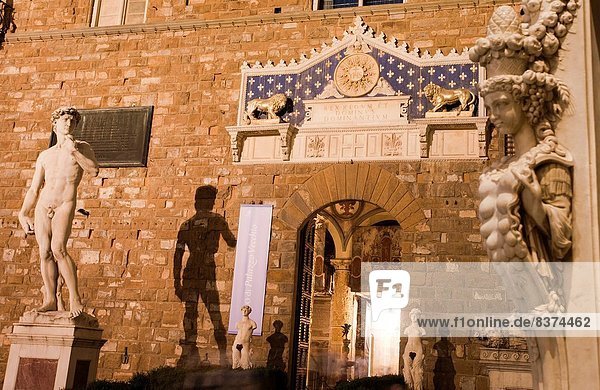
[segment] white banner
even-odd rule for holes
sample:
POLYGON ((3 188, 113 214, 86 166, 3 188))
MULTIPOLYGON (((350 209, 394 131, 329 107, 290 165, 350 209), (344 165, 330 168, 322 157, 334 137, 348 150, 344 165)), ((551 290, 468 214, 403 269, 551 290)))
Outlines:
POLYGON ((269 248, 271 233, 272 205, 241 205, 236 250, 233 284, 228 333, 237 335, 236 323, 242 318, 241 309, 245 304, 252 308, 251 318, 256 322, 257 327, 252 334, 257 336, 262 334, 262 324, 264 305, 269 248))

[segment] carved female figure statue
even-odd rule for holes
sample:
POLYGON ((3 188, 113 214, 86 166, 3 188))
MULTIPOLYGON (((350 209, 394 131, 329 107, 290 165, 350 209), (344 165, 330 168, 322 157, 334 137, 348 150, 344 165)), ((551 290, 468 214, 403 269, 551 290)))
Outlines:
MULTIPOLYGON (((520 14, 512 6, 502 6, 495 10, 488 24, 487 37, 479 39, 470 50, 470 59, 486 67, 489 78, 479 86, 492 122, 501 133, 511 136, 515 146, 515 155, 503 159, 481 175, 479 189, 481 200, 479 213, 482 224, 480 230, 492 264, 509 263, 495 267, 507 284, 507 291, 512 293, 519 311, 565 312, 565 305, 561 274, 561 260, 568 260, 572 242, 572 177, 573 159, 569 151, 559 143, 555 133, 557 124, 570 104, 570 94, 566 85, 552 74, 559 62, 559 50, 571 27, 577 10, 580 6, 580 0, 524 0, 520 14)), ((533 367, 534 385, 536 389, 562 389, 566 363, 564 338, 532 337, 527 340, 533 367)))
POLYGON ((404 334, 409 337, 403 354, 403 360, 404 364, 403 371, 404 380, 411 390, 423 390, 423 367, 424 355, 421 337, 425 335, 425 330, 416 323, 422 312, 417 308, 413 308, 410 313, 411 324, 405 329, 404 334))
MULTIPOLYGON (((561 281, 551 262, 564 259, 570 250, 572 229, 571 212, 572 187, 571 178, 572 157, 567 149, 560 145, 555 135, 555 125, 568 105, 570 97, 567 88, 551 74, 528 70, 520 76, 510 75, 495 76, 482 83, 480 87, 491 121, 501 133, 510 135, 514 139, 515 155, 506 158, 481 175, 479 191, 482 199, 479 212, 482 221, 481 232, 491 261, 527 261, 535 264, 540 283, 536 288, 546 295, 544 299, 561 300, 561 281)), ((538 305, 542 303, 535 296, 538 292, 530 290, 529 298, 538 305)), ((563 302, 555 302, 558 312, 563 302)))
MULTIPOLYGON (((564 311, 564 306, 559 261, 567 258, 571 249, 572 223, 571 212, 573 159, 569 151, 559 143, 555 133, 556 127, 566 109, 570 108, 570 94, 566 85, 552 74, 558 63, 559 50, 571 26, 579 4, 578 0, 533 0, 525 2, 520 15, 511 6, 501 6, 493 14, 488 24, 488 36, 479 39, 470 51, 470 59, 486 67, 489 78, 479 86, 492 122, 499 131, 513 138, 516 155, 504 158, 481 176, 479 190, 482 201, 480 205, 481 233, 491 261, 528 262, 536 269, 524 280, 514 282, 516 289, 528 302, 516 302, 520 309, 528 311, 542 307, 556 311, 564 311)), ((526 274, 532 267, 523 267, 526 274)), ((516 277, 506 277, 508 282, 516 277)))
MULTIPOLYGON (((550 74, 528 70, 521 76, 506 75, 493 77, 485 81, 480 87, 491 121, 503 133, 513 137, 516 155, 504 159, 480 176, 479 190, 482 200, 479 211, 482 224, 480 230, 490 258, 493 262, 511 262, 509 266, 498 267, 520 311, 565 312, 560 261, 567 257, 571 247, 572 223, 571 213, 572 203, 572 173, 573 159, 568 150, 560 145, 555 135, 555 125, 569 102, 569 91, 560 81, 550 74), (535 267, 522 267, 523 262, 528 262, 535 267)), ((561 344, 558 339, 538 338, 527 339, 534 368, 533 373, 537 389, 560 389, 560 366, 556 357, 561 344)))

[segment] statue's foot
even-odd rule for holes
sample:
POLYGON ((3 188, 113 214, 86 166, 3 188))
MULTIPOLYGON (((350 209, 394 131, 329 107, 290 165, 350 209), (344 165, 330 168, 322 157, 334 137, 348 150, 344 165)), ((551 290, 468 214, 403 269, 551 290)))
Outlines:
POLYGON ((82 314, 84 306, 79 300, 70 303, 70 316, 71 318, 75 318, 82 314))
POLYGON ((39 313, 54 311, 57 311, 57 303, 53 301, 51 302, 45 303, 41 306, 35 309, 34 310, 39 313))

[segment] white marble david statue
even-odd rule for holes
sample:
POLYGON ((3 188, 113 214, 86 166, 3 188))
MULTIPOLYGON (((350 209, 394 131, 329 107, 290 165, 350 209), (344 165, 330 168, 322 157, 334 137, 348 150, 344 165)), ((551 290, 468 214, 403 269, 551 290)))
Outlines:
POLYGON ((80 115, 74 107, 63 107, 54 111, 52 115, 53 130, 56 134, 57 142, 54 146, 40 153, 35 165, 35 170, 31 185, 27 192, 21 209, 18 216, 20 224, 26 234, 34 234, 39 247, 40 261, 40 269, 43 281, 43 305, 35 310, 41 312, 57 311, 62 305, 57 297, 60 292, 59 279, 63 278, 69 292, 69 306, 70 316, 74 318, 82 314, 83 306, 78 289, 76 264, 66 251, 66 244, 71 232, 71 227, 75 212, 77 189, 84 171, 94 176, 98 175, 98 165, 90 145, 85 142, 75 140, 71 134, 80 119, 80 115))
POLYGON ((236 328, 238 332, 234 340, 232 348, 232 355, 233 361, 232 368, 235 369, 239 368, 244 369, 252 368, 251 356, 252 350, 251 351, 252 333, 257 327, 257 323, 248 317, 252 310, 250 306, 246 305, 241 307, 241 311, 243 316, 241 320, 236 323, 236 328))

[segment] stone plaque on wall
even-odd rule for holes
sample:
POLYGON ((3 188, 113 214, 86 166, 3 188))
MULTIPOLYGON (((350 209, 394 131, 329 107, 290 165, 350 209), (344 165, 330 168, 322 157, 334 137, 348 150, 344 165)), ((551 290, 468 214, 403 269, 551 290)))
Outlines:
MULTIPOLYGON (((152 120, 153 106, 138 107, 80 110, 81 119, 73 134, 75 139, 88 142, 93 150, 101 167, 141 167, 146 166, 152 120)), ((53 132, 50 147, 57 141, 53 132)))

